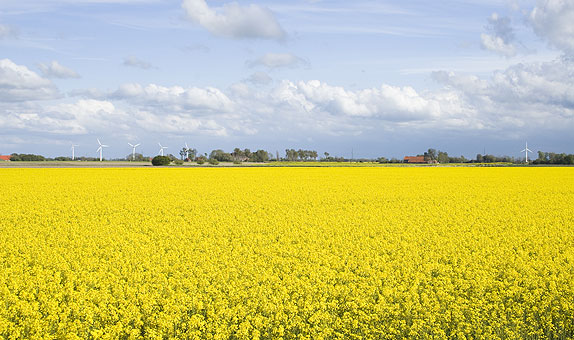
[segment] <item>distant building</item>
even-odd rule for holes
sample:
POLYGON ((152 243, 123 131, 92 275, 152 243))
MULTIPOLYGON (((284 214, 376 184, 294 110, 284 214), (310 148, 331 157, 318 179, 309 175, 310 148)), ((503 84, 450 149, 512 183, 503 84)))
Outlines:
POLYGON ((404 163, 415 164, 426 164, 431 162, 427 161, 426 161, 424 156, 405 156, 403 161, 404 163))
POLYGON ((0 161, 10 161, 11 157, 10 155, 0 155, 0 161))

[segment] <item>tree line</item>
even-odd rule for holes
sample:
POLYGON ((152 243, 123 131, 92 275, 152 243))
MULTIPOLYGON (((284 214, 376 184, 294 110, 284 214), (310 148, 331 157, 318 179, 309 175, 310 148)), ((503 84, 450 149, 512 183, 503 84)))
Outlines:
POLYGON ((564 165, 562 164, 569 165, 574 165, 574 154, 557 153, 538 151, 538 158, 532 162, 535 164, 551 164, 564 165))
MULTIPOLYGON (((277 151, 275 154, 261 149, 253 152, 247 148, 243 149, 235 148, 231 153, 220 149, 213 150, 209 153, 199 154, 195 148, 183 148, 179 153, 179 158, 171 154, 165 156, 172 162, 180 163, 187 162, 196 162, 200 164, 206 163, 215 164, 219 162, 232 162, 236 163, 249 162, 259 163, 272 161, 305 162, 311 161, 332 162, 346 162, 351 161, 360 162, 403 163, 403 159, 381 157, 376 159, 361 158, 352 160, 344 157, 333 157, 328 152, 324 152, 321 158, 316 150, 286 149, 282 158, 277 151)), ((425 152, 416 156, 424 157, 425 162, 442 164, 455 163, 522 163, 524 159, 507 156, 498 156, 487 154, 477 154, 475 159, 468 159, 463 156, 457 157, 450 156, 447 152, 431 148, 425 152)), ((574 165, 574 154, 558 153, 538 151, 538 158, 532 161, 532 164, 542 165, 546 164, 553 165, 574 165)), ((27 154, 11 153, 10 161, 72 161, 70 157, 63 156, 50 158, 35 154, 27 154)), ((148 162, 153 158, 139 153, 127 155, 123 158, 110 159, 114 161, 125 161, 148 162)), ((89 157, 81 156, 75 157, 75 161, 98 161, 98 157, 89 157)))

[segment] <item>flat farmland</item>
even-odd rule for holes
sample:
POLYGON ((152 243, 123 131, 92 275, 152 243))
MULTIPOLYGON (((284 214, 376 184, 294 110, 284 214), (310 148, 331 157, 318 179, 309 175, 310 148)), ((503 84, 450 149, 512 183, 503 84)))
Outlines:
POLYGON ((168 168, 0 169, 0 339, 402 339, 571 339, 574 331, 574 168, 461 168, 423 167, 333 168, 168 168))

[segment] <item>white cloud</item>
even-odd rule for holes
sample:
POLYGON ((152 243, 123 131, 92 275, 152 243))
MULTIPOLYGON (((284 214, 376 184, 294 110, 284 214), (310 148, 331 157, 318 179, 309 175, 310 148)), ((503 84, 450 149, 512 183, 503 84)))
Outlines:
POLYGON ((45 107, 37 106, 30 108, 23 108, 12 110, 6 110, 0 116, 0 126, 5 132, 10 130, 31 132, 36 134, 67 135, 85 135, 89 134, 106 135, 122 135, 138 131, 158 133, 185 134, 194 133, 212 136, 227 136, 227 129, 214 119, 210 118, 196 118, 182 112, 168 113, 161 111, 155 112, 130 108, 126 110, 120 108, 109 100, 82 99, 72 103, 63 103, 45 107))
POLYGON ((168 87, 151 84, 144 87, 139 84, 134 83, 132 84, 123 84, 117 91, 112 94, 112 98, 123 99, 133 104, 147 106, 157 106, 166 107, 172 110, 183 111, 190 111, 229 112, 233 107, 233 103, 223 92, 218 89, 210 87, 204 89, 195 87, 187 88, 178 86, 168 87))
POLYGON ((31 110, 16 110, 7 112, 0 124, 5 128, 15 128, 33 132, 37 132, 53 134, 74 135, 86 134, 90 132, 106 132, 119 129, 127 129, 127 125, 125 124, 126 116, 124 112, 117 110, 111 102, 94 100, 80 100, 74 103, 62 104, 31 110))
POLYGON ((473 76, 463 76, 452 73, 440 72, 434 73, 434 78, 443 83, 460 90, 469 95, 486 97, 497 103, 508 103, 512 104, 527 103, 540 104, 565 108, 574 110, 574 80, 571 76, 574 72, 574 63, 564 60, 558 60, 553 62, 529 64, 519 64, 502 71, 494 72, 491 79, 483 80, 473 76))
POLYGON ((138 126, 149 132, 166 133, 185 135, 194 133, 212 136, 227 136, 228 134, 227 129, 215 120, 211 119, 199 119, 183 114, 174 114, 160 115, 146 111, 137 111, 134 115, 135 121, 138 126))
MULTIPOLYGON (((565 58, 548 63, 535 63, 516 65, 486 78, 449 72, 436 72, 432 76, 445 87, 431 91, 418 91, 411 87, 399 87, 386 84, 374 88, 352 89, 331 85, 317 80, 296 82, 285 80, 273 87, 250 87, 244 83, 237 83, 226 89, 130 84, 123 85, 115 92, 106 94, 95 91, 81 92, 85 99, 45 107, 38 102, 0 103, 0 126, 8 130, 65 135, 108 134, 118 136, 128 134, 141 135, 149 133, 176 136, 245 136, 257 133, 255 138, 286 138, 373 135, 378 131, 401 131, 406 128, 411 133, 431 131, 438 134, 448 131, 489 131, 493 136, 499 132, 516 133, 524 128, 557 129, 574 128, 574 63, 565 58)), ((27 77, 31 84, 50 85, 49 80, 36 76, 27 77)), ((0 77, 3 82, 8 77, 0 77)))
POLYGON ((500 17, 497 13, 493 13, 489 19, 489 23, 486 27, 489 34, 481 34, 481 44, 482 48, 507 57, 511 57, 517 55, 517 50, 513 42, 515 39, 514 32, 510 24, 510 18, 506 17, 500 17))
POLYGON ((138 68, 146 70, 153 68, 152 64, 146 61, 140 59, 134 56, 129 56, 124 59, 123 65, 125 66, 138 68))
POLYGON ((40 76, 26 67, 16 64, 7 58, 0 60, 0 100, 4 101, 13 102, 34 100, 53 99, 59 96, 57 89, 51 81, 40 76))
POLYGON ((451 89, 459 92, 464 101, 481 113, 480 118, 484 124, 497 129, 509 128, 514 130, 517 126, 530 124, 532 126, 555 128, 562 128, 566 126, 572 126, 574 115, 574 80, 571 75, 574 74, 574 64, 566 59, 545 63, 519 64, 502 71, 493 72, 491 79, 480 79, 476 77, 444 72, 437 72, 432 75, 434 79, 446 85, 451 89))
POLYGON ((548 40, 549 44, 569 53, 574 53, 574 2, 570 0, 538 0, 537 5, 530 14, 530 21, 535 31, 539 36, 548 40))
POLYGON ((56 61, 52 61, 51 63, 41 63, 39 66, 42 73, 44 77, 51 78, 59 78, 63 79, 68 78, 80 78, 80 75, 75 71, 60 64, 56 61))
POLYGON ((515 46, 511 44, 506 43, 501 37, 485 34, 481 34, 481 45, 483 49, 489 50, 506 57, 511 57, 517 54, 515 46))
POLYGON ((431 98, 425 98, 420 95, 411 87, 395 87, 383 84, 380 88, 375 88, 351 91, 341 87, 334 87, 314 79, 314 81, 293 83, 285 80, 274 93, 275 98, 281 101, 288 102, 307 111, 318 110, 325 111, 332 114, 362 117, 374 117, 391 121, 406 121, 424 119, 433 119, 441 114, 440 104, 431 98))
POLYGON ((250 67, 263 66, 270 68, 293 67, 308 65, 308 62, 303 59, 292 54, 286 53, 268 53, 263 56, 255 60, 247 62, 250 67))
POLYGON ((215 35, 230 38, 251 38, 272 39, 279 40, 284 39, 286 35, 283 29, 277 21, 271 11, 267 9, 254 4, 247 6, 241 6, 237 3, 227 3, 218 12, 208 6, 205 0, 183 0, 182 6, 190 20, 202 26, 215 35))

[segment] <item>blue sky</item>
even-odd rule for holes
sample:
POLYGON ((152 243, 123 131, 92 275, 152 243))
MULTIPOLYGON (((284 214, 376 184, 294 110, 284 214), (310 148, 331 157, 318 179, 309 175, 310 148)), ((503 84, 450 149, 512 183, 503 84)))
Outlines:
POLYGON ((105 157, 123 157, 132 151, 127 143, 143 143, 139 150, 147 155, 157 154, 159 141, 176 155, 185 142, 202 152, 236 147, 282 152, 287 148, 304 148, 348 157, 353 149, 356 157, 399 157, 421 153, 430 147, 469 157, 484 152, 518 157, 526 140, 532 150, 572 152, 574 123, 574 2, 561 0, 517 1, 450 0, 431 4, 426 1, 357 1, 299 0, 293 1, 115 0, 0 0, 0 153, 39 153, 50 156, 69 155, 71 143, 78 144, 76 155, 96 156, 97 138, 110 145, 105 157))

